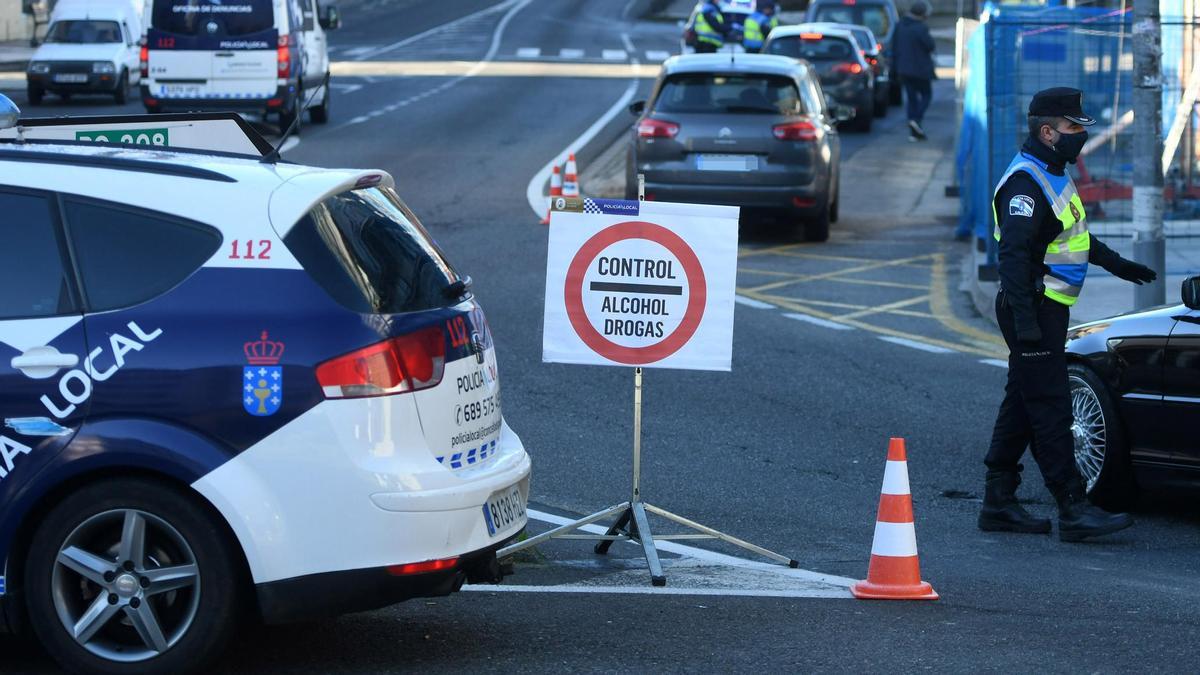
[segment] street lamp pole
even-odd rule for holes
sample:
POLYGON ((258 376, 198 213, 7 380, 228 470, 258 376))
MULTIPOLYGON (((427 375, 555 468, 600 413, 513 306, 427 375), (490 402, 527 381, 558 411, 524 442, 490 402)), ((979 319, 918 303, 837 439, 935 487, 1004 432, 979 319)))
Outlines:
POLYGON ((1163 173, 1161 36, 1159 0, 1135 0, 1133 10, 1133 41, 1134 69, 1133 92, 1134 115, 1133 236, 1133 259, 1158 273, 1158 279, 1152 283, 1134 286, 1134 303, 1136 310, 1165 303, 1166 276, 1165 271, 1165 240, 1163 226, 1163 173))

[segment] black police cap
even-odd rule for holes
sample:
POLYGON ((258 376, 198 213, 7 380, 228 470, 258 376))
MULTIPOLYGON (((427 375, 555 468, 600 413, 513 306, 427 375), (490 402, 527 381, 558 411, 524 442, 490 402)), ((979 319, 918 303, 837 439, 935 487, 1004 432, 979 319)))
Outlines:
POLYGON ((1085 126, 1095 125, 1096 120, 1085 114, 1082 109, 1082 101, 1083 93, 1077 89, 1066 87, 1054 87, 1037 92, 1030 102, 1028 112, 1030 116, 1064 117, 1072 122, 1085 126))

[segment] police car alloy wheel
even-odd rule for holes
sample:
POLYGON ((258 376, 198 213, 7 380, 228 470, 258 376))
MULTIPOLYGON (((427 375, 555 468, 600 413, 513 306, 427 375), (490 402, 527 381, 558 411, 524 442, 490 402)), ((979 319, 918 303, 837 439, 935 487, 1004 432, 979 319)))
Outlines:
POLYGON ((237 555, 216 523, 215 517, 193 497, 153 480, 127 479, 98 482, 75 493, 49 512, 34 536, 26 571, 26 597, 31 623, 50 653, 70 671, 104 673, 177 673, 198 670, 212 655, 219 654, 236 626, 239 573, 233 562, 237 555))

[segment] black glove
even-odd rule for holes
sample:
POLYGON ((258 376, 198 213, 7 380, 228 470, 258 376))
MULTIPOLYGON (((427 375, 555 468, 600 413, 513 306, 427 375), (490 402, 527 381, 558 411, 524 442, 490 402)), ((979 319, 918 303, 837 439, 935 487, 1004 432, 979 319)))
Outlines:
POLYGON ((1153 270, 1141 264, 1122 258, 1118 262, 1115 268, 1111 272, 1116 276, 1124 280, 1140 285, 1157 280, 1157 273, 1153 270))
POLYGON ((1042 334, 1039 326, 1035 323, 1027 326, 1021 326, 1017 328, 1017 341, 1023 345, 1035 345, 1041 342, 1042 334))

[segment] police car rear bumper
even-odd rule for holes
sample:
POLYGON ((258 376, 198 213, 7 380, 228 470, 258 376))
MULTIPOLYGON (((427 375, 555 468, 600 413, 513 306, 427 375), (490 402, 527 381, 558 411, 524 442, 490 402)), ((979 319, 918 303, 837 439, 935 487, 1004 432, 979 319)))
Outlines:
POLYGON ((274 95, 267 97, 220 98, 212 97, 185 98, 179 97, 161 97, 152 95, 148 86, 140 85, 140 94, 144 105, 161 112, 199 112, 228 111, 266 113, 284 111, 292 102, 294 88, 289 86, 279 86, 274 95))
POLYGON ((440 597, 459 591, 465 583, 498 583, 503 575, 496 559, 496 551, 518 538, 524 528, 504 540, 479 550, 460 556, 455 566, 449 570, 404 576, 397 576, 384 567, 324 573, 256 585, 261 616, 266 623, 276 624, 325 618, 348 613, 378 609, 415 598, 440 597))

